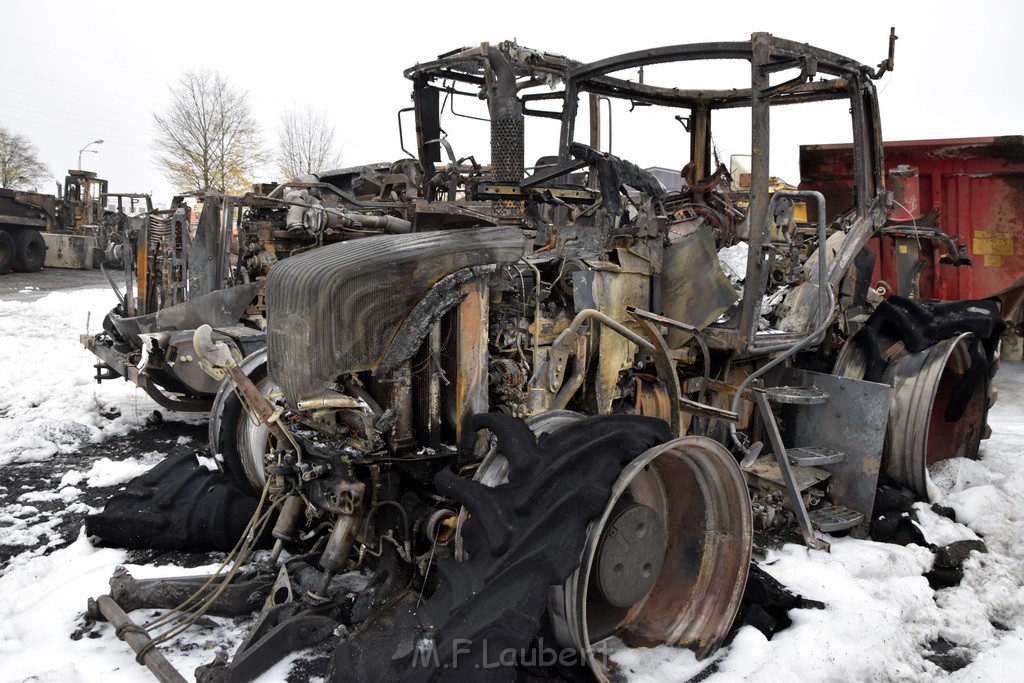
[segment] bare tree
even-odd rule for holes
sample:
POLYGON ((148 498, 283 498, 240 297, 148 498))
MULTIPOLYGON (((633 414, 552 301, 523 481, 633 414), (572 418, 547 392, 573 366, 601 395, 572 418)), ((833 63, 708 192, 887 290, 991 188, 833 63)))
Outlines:
POLYGON ((263 149, 258 125, 250 109, 247 92, 236 91, 220 73, 211 70, 189 71, 184 73, 176 86, 171 88, 172 104, 165 115, 153 115, 159 132, 155 144, 158 151, 157 159, 172 184, 181 191, 236 193, 247 189, 257 168, 267 161, 267 152, 263 149))
POLYGON ((303 110, 289 109, 283 114, 279 130, 278 165, 283 178, 288 179, 302 175, 337 168, 341 162, 340 152, 336 150, 334 137, 335 129, 322 114, 317 114, 308 106, 303 110))
POLYGON ((12 132, 0 125, 0 188, 9 189, 37 189, 40 183, 52 176, 49 170, 39 159, 37 150, 24 135, 12 132))

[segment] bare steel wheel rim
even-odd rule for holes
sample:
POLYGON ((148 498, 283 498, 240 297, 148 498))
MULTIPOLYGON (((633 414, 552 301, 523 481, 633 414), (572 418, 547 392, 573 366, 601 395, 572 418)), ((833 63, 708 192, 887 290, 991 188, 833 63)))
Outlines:
MULTIPOLYGON (((960 418, 952 422, 946 422, 945 413, 958 382, 972 367, 971 347, 974 337, 969 332, 936 343, 924 350, 912 353, 905 351, 893 356, 880 381, 894 386, 883 454, 883 467, 888 474, 923 498, 928 498, 928 465, 956 457, 976 458, 986 422, 988 399, 988 383, 975 387, 960 418)), ((848 341, 837 360, 835 371, 839 376, 860 379, 865 375, 866 361, 864 352, 848 341)))
MULTIPOLYGON (((266 483, 266 457, 273 449, 274 443, 268 426, 257 418, 250 408, 246 406, 241 413, 237 428, 237 448, 242 467, 255 490, 262 490, 266 483)), ((261 395, 267 398, 279 392, 278 386, 266 377, 256 383, 261 395)))
POLYGON ((898 481, 909 487, 919 496, 928 499, 928 466, 946 459, 958 457, 976 458, 985 422, 988 397, 987 384, 975 387, 960 418, 952 422, 946 422, 945 414, 958 382, 970 370, 972 362, 970 348, 974 336, 967 333, 940 342, 917 354, 909 354, 886 373, 886 380, 893 383, 895 390, 886 441, 886 471, 898 481))
POLYGON ((714 651, 725 638, 739 608, 749 568, 752 538, 752 522, 746 485, 734 458, 721 444, 705 437, 684 437, 647 451, 627 466, 617 480, 602 516, 592 524, 579 568, 562 587, 553 589, 548 606, 559 645, 578 649, 600 681, 611 677, 602 648, 606 638, 617 637, 630 647, 649 647, 664 644, 693 648, 700 658, 714 651), (609 534, 634 533, 628 552, 609 552, 609 534), (636 580, 637 586, 615 585, 616 569, 636 580), (635 556, 632 565, 624 559, 631 553, 635 556), (636 538, 641 527, 647 533, 636 538))

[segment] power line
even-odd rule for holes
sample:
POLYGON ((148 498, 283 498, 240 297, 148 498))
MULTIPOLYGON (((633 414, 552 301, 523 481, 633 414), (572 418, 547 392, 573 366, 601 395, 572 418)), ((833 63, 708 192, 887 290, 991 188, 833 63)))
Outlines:
MULTIPOLYGON (((150 117, 88 105, 79 103, 75 103, 75 108, 85 108, 107 113, 151 122, 150 117)), ((56 98, 25 91, 15 89, 0 85, 0 89, 5 91, 56 102, 66 106, 67 102, 67 98, 56 98)))
MULTIPOLYGON (((26 128, 65 135, 73 135, 77 137, 89 137, 92 133, 86 130, 63 127, 52 124, 45 126, 40 126, 34 121, 6 115, 0 115, 1 118, 7 121, 18 121, 10 125, 19 128, 26 128)), ((129 141, 122 138, 106 136, 106 139, 113 141, 121 145, 152 151, 150 147, 139 144, 135 141, 129 141)))
POLYGON ((114 123, 100 118, 79 114, 75 117, 71 117, 57 109, 36 106, 22 107, 6 102, 0 102, 0 107, 8 108, 49 117, 58 118, 63 121, 74 121, 88 125, 106 128, 111 128, 134 134, 143 133, 152 133, 152 129, 123 123, 114 123), (59 114, 46 113, 45 109, 60 112, 59 114))
POLYGON ((18 37, 0 34, 0 38, 13 40, 43 48, 49 51, 61 52, 70 55, 121 68, 160 77, 160 78, 171 78, 165 74, 149 71, 121 63, 101 59, 92 56, 74 52, 64 49, 31 41, 18 37))
POLYGON ((4 67, 0 67, 1 70, 19 74, 25 76, 80 89, 118 98, 141 103, 156 107, 161 106, 151 102, 121 95, 116 93, 112 93, 53 79, 48 78, 4 67))

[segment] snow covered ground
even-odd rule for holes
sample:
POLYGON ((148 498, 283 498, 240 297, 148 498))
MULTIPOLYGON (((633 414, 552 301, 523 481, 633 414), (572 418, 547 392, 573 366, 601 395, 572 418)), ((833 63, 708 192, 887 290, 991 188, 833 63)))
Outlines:
MULTIPOLYGON (((826 604, 825 610, 793 610, 793 625, 769 640, 749 626, 709 661, 696 662, 690 652, 665 648, 637 650, 618 658, 630 681, 681 681, 703 672, 702 681, 928 680, 985 681, 1016 679, 1024 660, 1024 365, 1004 363, 996 381, 1001 395, 990 417, 994 435, 983 444, 979 461, 951 460, 932 471, 936 502, 954 508, 959 524, 939 516, 923 503, 918 505, 919 524, 929 542, 940 546, 955 540, 983 537, 989 552, 971 554, 960 586, 935 591, 922 575, 932 567, 933 555, 927 548, 835 538, 829 554, 790 544, 767 555, 762 565, 793 591, 826 604), (950 674, 926 658, 938 642, 971 663, 950 674)), ((84 628, 85 598, 106 593, 113 569, 127 560, 125 551, 95 547, 82 535, 69 544, 49 532, 33 510, 43 501, 88 507, 89 490, 126 481, 156 462, 161 454, 147 453, 121 461, 98 459, 32 486, 0 509, 0 542, 26 548, 12 558, 0 578, 0 681, 147 681, 150 676, 107 624, 84 628)), ((55 293, 33 302, 0 302, 0 488, 14 469, 74 454, 80 447, 137 429, 156 405, 126 382, 93 382, 92 356, 77 343, 90 310, 93 331, 115 301, 107 289, 55 293)), ((189 632, 162 649, 185 676, 212 659, 215 643, 237 644, 245 624, 218 619, 218 625, 189 632)), ((196 573, 196 569, 149 565, 127 567, 135 577, 196 573)), ((284 680, 287 662, 264 675, 263 681, 284 680)))
POLYGON ((126 433, 140 424, 158 405, 129 383, 120 381, 96 384, 92 367, 97 359, 78 342, 80 334, 99 331, 103 317, 117 302, 111 290, 107 288, 55 293, 34 301, 0 301, 0 416, 0 465, 45 460, 58 453, 71 453, 83 442, 94 442, 126 433))

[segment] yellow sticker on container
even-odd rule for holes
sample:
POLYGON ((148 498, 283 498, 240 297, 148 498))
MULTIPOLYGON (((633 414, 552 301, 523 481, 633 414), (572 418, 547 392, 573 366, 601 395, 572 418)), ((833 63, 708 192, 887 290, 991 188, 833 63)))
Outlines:
POLYGON ((1007 232, 989 231, 975 231, 973 237, 973 253, 979 255, 987 255, 1010 256, 1014 255, 1013 239, 1011 233, 1007 232))
POLYGON ((904 254, 908 253, 908 249, 907 245, 900 244, 898 248, 899 249, 899 253, 904 254))
POLYGON ((1002 257, 1003 256, 999 255, 988 254, 984 256, 984 263, 986 267, 1001 267, 1002 263, 1002 257))

